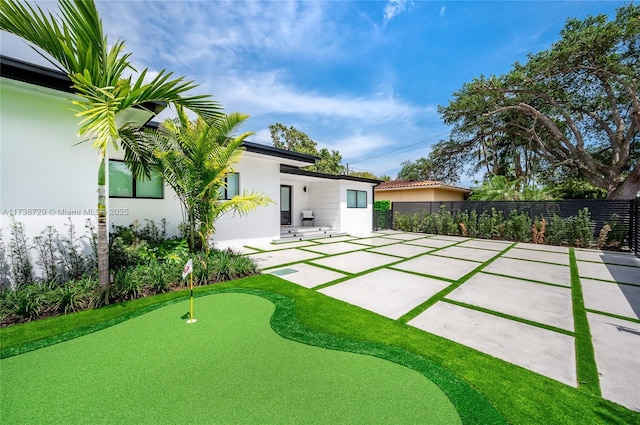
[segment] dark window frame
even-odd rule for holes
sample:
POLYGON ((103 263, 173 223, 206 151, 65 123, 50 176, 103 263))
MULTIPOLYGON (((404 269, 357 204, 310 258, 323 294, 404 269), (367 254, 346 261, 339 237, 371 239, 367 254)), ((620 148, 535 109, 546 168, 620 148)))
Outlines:
MULTIPOLYGON (((137 196, 136 183, 137 179, 133 175, 131 176, 132 182, 132 196, 123 196, 113 195, 109 194, 109 198, 120 199, 164 199, 165 192, 164 187, 164 181, 161 175, 157 174, 160 179, 161 183, 161 194, 159 197, 147 196, 137 196)), ((126 163, 126 161, 117 159, 109 159, 109 163, 113 162, 126 163)), ((108 172, 110 171, 110 167, 107 171, 108 172)))
POLYGON ((233 198, 235 196, 240 195, 240 177, 238 172, 230 172, 223 178, 225 185, 220 187, 221 196, 221 200, 229 200, 233 198), (231 175, 235 175, 237 179, 237 183, 236 187, 237 193, 229 198, 229 190, 227 185, 228 183, 228 177, 231 175))
POLYGON ((359 209, 365 208, 366 210, 368 201, 368 196, 367 191, 358 190, 352 189, 347 189, 347 208, 361 208, 359 209), (355 201, 356 205, 354 206, 349 206, 349 192, 355 192, 355 201), (364 193, 364 205, 360 205, 358 201, 359 197, 358 194, 360 193, 364 193))

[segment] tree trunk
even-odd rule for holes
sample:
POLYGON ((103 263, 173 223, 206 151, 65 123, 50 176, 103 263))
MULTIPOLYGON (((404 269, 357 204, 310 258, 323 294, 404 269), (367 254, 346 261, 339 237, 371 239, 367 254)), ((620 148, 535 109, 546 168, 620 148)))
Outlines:
MULTIPOLYGON (((105 188, 106 179, 105 162, 105 156, 106 152, 100 149, 99 154, 98 189, 98 198, 97 219, 98 223, 97 246, 98 276, 99 285, 107 291, 110 285, 109 272, 109 260, 108 251, 107 228, 107 218, 105 188)), ((108 300, 107 295, 104 299, 108 300)))
POLYGON ((640 164, 638 164, 626 179, 617 187, 613 190, 610 190, 607 195, 607 200, 630 200, 635 198, 640 192, 640 164))
MULTIPOLYGON (((108 288, 110 283, 109 274, 109 259, 108 250, 107 231, 106 212, 98 212, 97 252, 98 262, 98 277, 100 286, 104 288, 108 288)), ((104 194, 104 186, 102 186, 102 191, 104 194)))

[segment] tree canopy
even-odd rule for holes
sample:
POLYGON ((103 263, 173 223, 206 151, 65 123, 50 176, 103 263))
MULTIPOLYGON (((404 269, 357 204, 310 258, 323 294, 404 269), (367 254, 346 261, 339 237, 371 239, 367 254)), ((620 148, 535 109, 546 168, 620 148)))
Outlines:
POLYGON ((287 127, 280 123, 276 123, 269 126, 273 144, 274 147, 284 149, 315 156, 321 158, 313 165, 304 168, 308 170, 321 173, 337 175, 346 174, 353 176, 372 179, 389 180, 388 176, 377 177, 375 174, 367 171, 356 171, 348 170, 346 166, 342 164, 342 156, 338 150, 331 150, 324 148, 318 150, 316 142, 311 139, 308 135, 292 126, 287 127))
POLYGON ((425 162, 449 161, 451 170, 473 172, 484 171, 486 176, 500 175, 530 183, 536 178, 561 174, 574 175, 607 192, 607 199, 630 199, 640 188, 640 104, 638 93, 640 62, 640 6, 631 4, 618 9, 615 19, 609 21, 606 15, 591 16, 583 20, 569 19, 560 34, 561 38, 547 50, 529 55, 526 64, 516 63, 506 75, 475 78, 454 94, 454 99, 439 111, 445 123, 453 126, 450 139, 438 143, 425 162))
POLYGON ((276 123, 269 126, 270 131, 274 147, 320 157, 320 160, 314 165, 305 168, 312 171, 330 174, 341 174, 345 172, 345 167, 341 164, 342 158, 338 150, 329 150, 325 148, 318 150, 316 142, 311 139, 308 135, 292 126, 288 127, 280 123, 276 123))
POLYGON ((398 173, 397 179, 414 181, 425 180, 437 181, 449 184, 459 184, 459 174, 454 162, 450 162, 446 160, 446 156, 441 156, 431 155, 426 158, 419 158, 415 161, 407 160, 401 163, 402 167, 398 173))

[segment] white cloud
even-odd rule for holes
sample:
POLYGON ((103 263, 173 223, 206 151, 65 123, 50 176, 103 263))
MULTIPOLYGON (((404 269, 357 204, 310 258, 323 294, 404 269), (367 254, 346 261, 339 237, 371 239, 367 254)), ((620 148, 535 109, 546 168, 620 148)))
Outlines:
POLYGON ((407 6, 407 0, 389 0, 384 9, 384 24, 388 23, 392 19, 396 16, 405 11, 407 6))
POLYGON ((441 7, 439 15, 442 16, 445 14, 446 6, 442 6, 442 9, 441 7))
POLYGON ((353 96, 347 93, 334 95, 302 90, 287 83, 282 72, 273 71, 260 73, 250 73, 240 76, 229 76, 211 81, 214 91, 224 105, 233 105, 233 110, 242 110, 251 115, 270 114, 290 114, 302 116, 331 117, 357 121, 362 124, 381 124, 393 121, 399 124, 403 123, 407 125, 419 118, 435 113, 435 107, 418 107, 391 96, 381 97, 374 94, 367 96, 353 96))
POLYGON ((376 150, 393 144, 393 141, 382 135, 378 134, 370 134, 364 135, 357 132, 356 134, 348 135, 338 139, 326 140, 328 141, 319 140, 318 144, 322 147, 339 150, 343 158, 351 159, 352 158, 358 158, 370 154, 376 150))

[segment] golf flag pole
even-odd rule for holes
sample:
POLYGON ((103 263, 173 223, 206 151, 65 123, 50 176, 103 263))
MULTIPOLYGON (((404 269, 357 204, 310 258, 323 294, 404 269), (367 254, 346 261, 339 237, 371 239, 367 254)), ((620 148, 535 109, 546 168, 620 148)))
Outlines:
POLYGON ((190 275, 190 309, 189 320, 187 320, 187 323, 194 323, 197 321, 194 317, 193 310, 193 263, 191 258, 185 265, 183 271, 182 276, 183 280, 187 275, 190 275))

